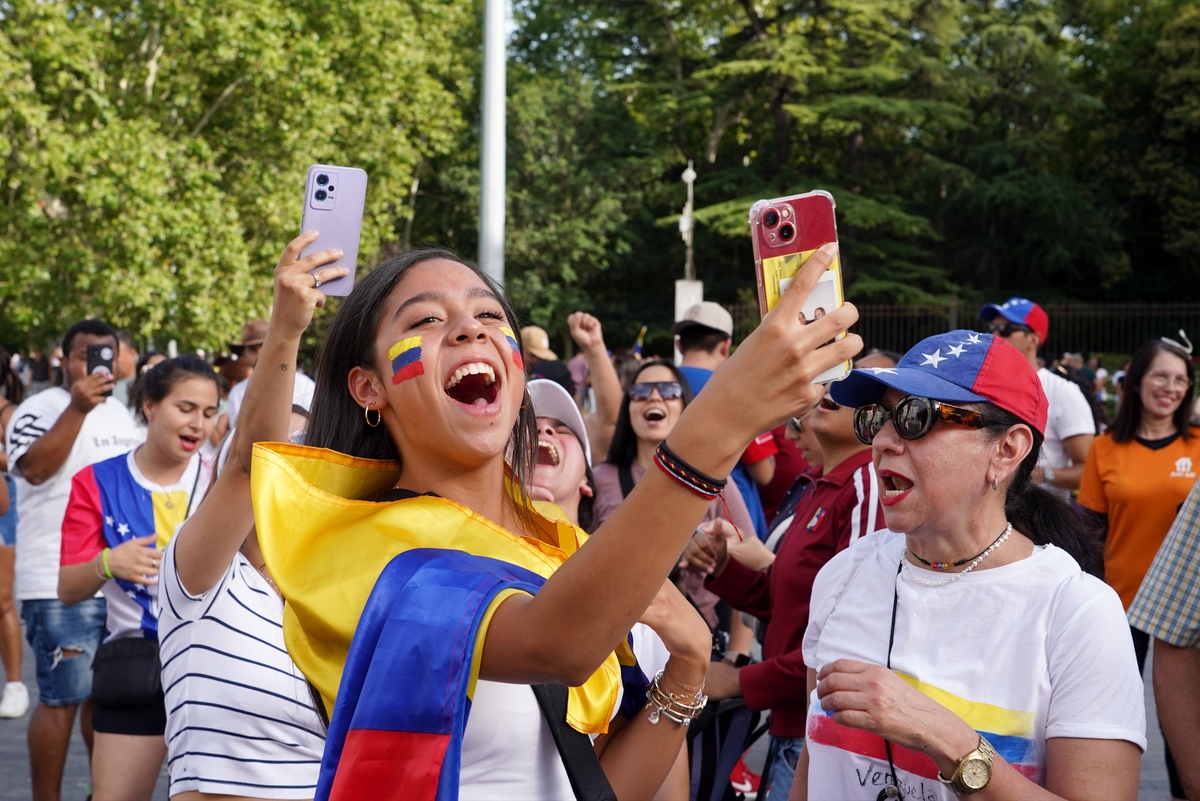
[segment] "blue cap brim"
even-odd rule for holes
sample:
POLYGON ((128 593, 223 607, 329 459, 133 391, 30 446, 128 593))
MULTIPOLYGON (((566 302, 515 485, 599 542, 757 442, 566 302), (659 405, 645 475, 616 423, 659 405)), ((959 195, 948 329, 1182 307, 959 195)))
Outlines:
POLYGON ((897 390, 907 395, 913 395, 951 402, 989 402, 986 398, 923 370, 897 367, 893 368, 878 368, 856 369, 843 379, 830 385, 830 395, 836 403, 843 406, 856 407, 878 402, 889 388, 897 390))
POLYGON ((1024 324, 1024 320, 1015 320, 1006 314, 999 304, 987 304, 980 308, 979 314, 980 318, 990 323, 997 315, 1002 317, 1010 322, 1020 325, 1024 324))

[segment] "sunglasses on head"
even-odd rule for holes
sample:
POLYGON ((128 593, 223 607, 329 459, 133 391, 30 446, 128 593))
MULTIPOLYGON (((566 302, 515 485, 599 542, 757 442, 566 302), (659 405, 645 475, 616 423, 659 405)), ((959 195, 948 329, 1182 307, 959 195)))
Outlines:
POLYGON ((1002 338, 1007 338, 1016 332, 1020 332, 1028 334, 1033 333, 1033 329, 1027 326, 1012 323, 1006 322, 995 322, 990 325, 990 332, 1002 338))
POLYGON ((892 420, 897 433, 902 439, 913 440, 921 438, 939 421, 962 427, 975 429, 984 428, 988 424, 982 412, 919 396, 910 395, 901 399, 889 410, 878 403, 861 406, 856 409, 853 420, 854 433, 862 444, 870 445, 887 421, 892 420))
POLYGON ((679 382, 671 381, 664 381, 660 382, 641 382, 632 384, 628 387, 627 394, 631 400, 645 401, 649 399, 653 391, 657 390, 663 400, 677 399, 682 397, 682 387, 679 382))

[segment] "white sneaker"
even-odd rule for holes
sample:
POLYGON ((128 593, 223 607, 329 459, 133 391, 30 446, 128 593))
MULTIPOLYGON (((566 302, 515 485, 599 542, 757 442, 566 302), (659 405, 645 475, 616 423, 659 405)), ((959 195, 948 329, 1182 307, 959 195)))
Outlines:
POLYGON ((28 690, 22 681, 5 683, 2 700, 0 700, 0 718, 19 718, 25 715, 30 705, 28 690))

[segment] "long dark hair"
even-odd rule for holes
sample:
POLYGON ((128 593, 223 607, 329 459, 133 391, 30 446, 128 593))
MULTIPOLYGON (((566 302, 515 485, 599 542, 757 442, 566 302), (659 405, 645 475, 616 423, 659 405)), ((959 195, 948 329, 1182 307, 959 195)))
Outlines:
POLYGON ((1180 436, 1186 440, 1192 436, 1189 426, 1192 408, 1192 388, 1195 378, 1195 369, 1189 354, 1174 346, 1156 339, 1145 342, 1134 354, 1122 382, 1123 397, 1110 431, 1114 441, 1118 443, 1127 443, 1134 439, 1142 417, 1143 409, 1140 394, 1140 386, 1156 356, 1161 353, 1167 353, 1182 360, 1186 366, 1189 389, 1179 407, 1173 415, 1173 422, 1180 436))
MULTIPOLYGON (((1033 437, 1033 447, 1020 465, 1007 489, 1005 507, 1008 519, 1014 527, 1038 545, 1055 545, 1070 554, 1085 572, 1104 580, 1103 544, 1101 537, 1085 523, 1066 501, 1043 487, 1032 483, 1031 476, 1037 465, 1044 437, 1030 426, 1033 437)), ((984 430, 998 437, 1014 425, 1030 425, 1012 413, 990 404, 971 405, 983 413, 987 422, 984 430)))
MULTIPOLYGON (((446 249, 430 248, 409 251, 390 258, 376 266, 354 289, 342 304, 321 347, 316 372, 316 386, 305 439, 305 445, 330 449, 358 457, 403 462, 385 426, 366 426, 363 410, 348 390, 349 373, 356 366, 383 374, 376 362, 376 338, 383 319, 387 298, 412 267, 430 260, 443 259, 459 263, 475 272, 496 297, 509 326, 516 330, 520 327, 515 312, 503 291, 475 265, 446 249)), ((508 458, 513 480, 521 488, 525 505, 536 454, 537 441, 536 422, 532 404, 522 406, 509 440, 508 458)))
POLYGON ((197 377, 212 381, 214 385, 219 388, 218 377, 212 366, 195 354, 186 353, 179 356, 159 362, 137 381, 130 397, 130 405, 135 418, 142 423, 148 423, 144 410, 145 401, 161 402, 167 397, 178 382, 186 378, 197 377))
MULTIPOLYGON (((605 462, 620 466, 630 466, 637 458, 637 437, 632 427, 629 410, 630 400, 627 390, 621 404, 614 432, 605 462)), ((653 359, 642 363, 629 380, 629 384, 637 383, 638 376, 648 368, 659 366, 668 368, 682 387, 682 401, 685 408, 691 402, 693 394, 688 382, 677 366, 672 362, 662 359, 653 359)))

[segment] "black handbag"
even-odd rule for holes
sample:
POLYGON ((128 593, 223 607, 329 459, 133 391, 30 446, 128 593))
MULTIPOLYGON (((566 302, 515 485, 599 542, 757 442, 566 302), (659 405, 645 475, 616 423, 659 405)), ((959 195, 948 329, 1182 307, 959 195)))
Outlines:
POLYGON ((97 651, 93 663, 92 698, 98 703, 108 706, 136 706, 151 703, 162 694, 159 645, 156 639, 136 638, 123 638, 101 644, 97 651))

